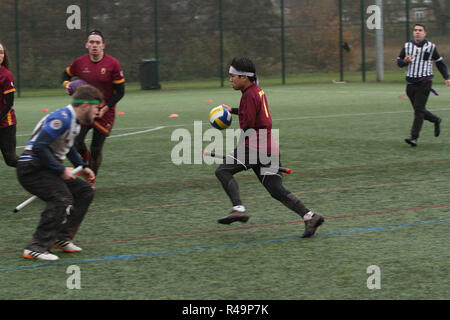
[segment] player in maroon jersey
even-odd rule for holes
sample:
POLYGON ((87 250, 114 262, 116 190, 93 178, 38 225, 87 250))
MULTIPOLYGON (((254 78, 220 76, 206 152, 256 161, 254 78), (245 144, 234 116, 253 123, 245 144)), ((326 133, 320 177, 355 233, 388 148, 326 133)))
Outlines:
POLYGON ((125 90, 125 80, 119 61, 104 52, 105 46, 104 38, 101 32, 97 30, 93 30, 88 34, 88 38, 85 46, 89 53, 75 59, 69 67, 62 74, 63 86, 69 95, 68 87, 72 77, 76 77, 99 89, 103 94, 105 99, 101 110, 99 116, 93 124, 82 124, 80 133, 75 142, 76 147, 85 162, 88 162, 92 170, 97 174, 102 161, 102 150, 106 137, 110 135, 114 123, 115 117, 116 106, 120 99, 124 96, 125 90), (90 151, 90 153, 84 141, 87 133, 92 128, 94 128, 90 151))
POLYGON ((18 158, 16 154, 16 119, 15 112, 13 108, 14 100, 14 94, 15 90, 13 77, 9 69, 9 59, 4 45, 0 42, 0 149, 3 155, 4 160, 7 165, 12 167, 16 167, 17 160, 18 158))
POLYGON ((242 91, 242 95, 239 108, 233 108, 223 105, 227 110, 234 114, 238 114, 241 131, 240 140, 237 147, 232 154, 228 156, 226 161, 216 169, 216 175, 230 199, 233 206, 231 213, 217 221, 222 224, 229 224, 236 221, 248 222, 249 216, 240 198, 239 187, 233 175, 244 170, 252 169, 262 184, 267 190, 271 196, 279 201, 302 217, 305 223, 305 231, 302 238, 311 237, 319 226, 324 222, 324 218, 318 213, 314 213, 305 207, 301 200, 292 193, 284 188, 282 184, 282 173, 277 169, 281 166, 279 149, 272 135, 272 119, 268 107, 267 97, 264 92, 257 84, 256 69, 252 61, 247 58, 235 58, 231 63, 229 72, 231 85, 233 89, 242 91))

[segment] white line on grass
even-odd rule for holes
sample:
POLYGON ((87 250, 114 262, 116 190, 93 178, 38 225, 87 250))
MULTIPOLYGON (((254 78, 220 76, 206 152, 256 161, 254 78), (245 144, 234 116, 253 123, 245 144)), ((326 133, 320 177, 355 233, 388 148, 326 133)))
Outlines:
POLYGON ((141 131, 132 132, 121 134, 110 136, 107 138, 114 138, 127 136, 139 134, 155 131, 165 128, 165 126, 159 126, 157 127, 141 131))
MULTIPOLYGON (((146 130, 133 132, 121 134, 110 136, 107 138, 114 138, 128 136, 134 135, 141 134, 145 133, 159 130, 165 128, 165 126, 157 126, 159 127, 151 128, 146 130)), ((17 146, 16 149, 23 148, 26 146, 17 146)), ((92 139, 86 139, 86 141, 90 141, 92 139)))
MULTIPOLYGON (((368 116, 390 114, 394 114, 411 113, 411 110, 403 110, 401 111, 387 111, 383 112, 361 113, 353 113, 328 115, 314 116, 295 117, 287 118, 276 118, 272 120, 274 121, 302 120, 319 119, 334 118, 356 116, 368 116)), ((127 136, 141 134, 154 131, 160 130, 166 128, 184 127, 192 125, 192 123, 185 124, 171 125, 161 126, 155 127, 140 131, 133 132, 121 134, 108 137, 109 138, 114 138, 127 136)), ((450 108, 442 108, 440 109, 434 109, 429 111, 450 111, 450 108)), ((138 127, 136 128, 128 128, 131 129, 144 129, 149 127, 138 127)), ((18 149, 26 147, 24 146, 19 146, 15 148, 18 149)), ((207 122, 202 122, 202 124, 207 124, 207 122)), ((22 135, 16 135, 19 136, 24 136, 22 135)), ((121 130, 120 128, 116 130, 121 130)))

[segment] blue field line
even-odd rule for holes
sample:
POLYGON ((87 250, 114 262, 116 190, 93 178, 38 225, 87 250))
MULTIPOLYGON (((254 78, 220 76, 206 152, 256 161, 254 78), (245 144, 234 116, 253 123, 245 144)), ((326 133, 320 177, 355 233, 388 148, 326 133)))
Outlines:
MULTIPOLYGON (((42 264, 30 265, 8 268, 0 268, 0 271, 16 271, 20 270, 63 265, 72 265, 82 263, 105 261, 122 260, 159 255, 183 253, 216 249, 231 248, 243 246, 256 245, 271 243, 300 240, 300 236, 286 238, 265 240, 231 244, 202 247, 172 250, 151 252, 147 253, 126 255, 110 256, 98 258, 64 261, 42 264)), ((444 222, 450 222, 450 218, 446 219, 432 220, 414 222, 412 223, 374 227, 358 228, 340 232, 334 232, 316 235, 315 237, 323 237, 339 235, 343 235, 356 232, 367 231, 377 231, 390 229, 394 228, 414 226, 444 222)))

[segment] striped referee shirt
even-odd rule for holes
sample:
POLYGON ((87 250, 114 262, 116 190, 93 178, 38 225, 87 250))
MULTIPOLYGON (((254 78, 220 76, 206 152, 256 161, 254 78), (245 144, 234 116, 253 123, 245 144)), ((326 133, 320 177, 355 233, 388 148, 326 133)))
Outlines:
POLYGON ((413 40, 406 43, 397 59, 397 63, 399 67, 407 66, 406 71, 406 81, 409 83, 415 83, 430 79, 434 77, 433 72, 433 60, 435 61, 438 68, 445 80, 449 79, 448 69, 439 53, 438 52, 435 44, 426 40, 417 43, 413 40), (405 57, 409 55, 413 56, 412 62, 408 63, 404 61, 405 57))

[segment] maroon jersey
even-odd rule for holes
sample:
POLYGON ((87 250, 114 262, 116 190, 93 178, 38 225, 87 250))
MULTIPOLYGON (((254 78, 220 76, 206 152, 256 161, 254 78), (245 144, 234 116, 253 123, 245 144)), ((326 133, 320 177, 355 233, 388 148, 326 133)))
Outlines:
POLYGON ((119 61, 107 54, 104 54, 104 57, 98 62, 92 62, 88 53, 82 56, 75 59, 70 66, 65 69, 70 78, 75 76, 85 81, 100 90, 103 94, 107 103, 113 95, 113 84, 117 84, 125 82, 124 76, 119 61))
POLYGON ((239 115, 240 129, 254 129, 247 134, 251 134, 245 142, 245 145, 250 148, 269 155, 274 154, 279 154, 279 149, 272 136, 272 120, 271 115, 268 109, 268 105, 266 96, 263 90, 255 83, 254 83, 244 91, 241 98, 238 115, 239 115))
MULTIPOLYGON (((113 84, 117 84, 124 83, 125 81, 122 69, 118 60, 107 54, 104 54, 103 58, 98 62, 93 62, 90 58, 89 53, 75 59, 70 66, 65 69, 70 78, 75 76, 100 90, 104 96, 106 104, 113 95, 113 84)), ((112 129, 115 118, 115 110, 116 106, 114 105, 106 112, 102 118, 95 121, 93 125, 96 128, 105 135, 109 135, 112 129)))
MULTIPOLYGON (((5 95, 12 92, 15 92, 14 82, 13 77, 11 73, 7 68, 0 66, 0 110, 4 109, 5 103, 5 95)), ((3 120, 0 121, 0 128, 11 126, 16 124, 16 119, 14 109, 11 109, 3 120)))

